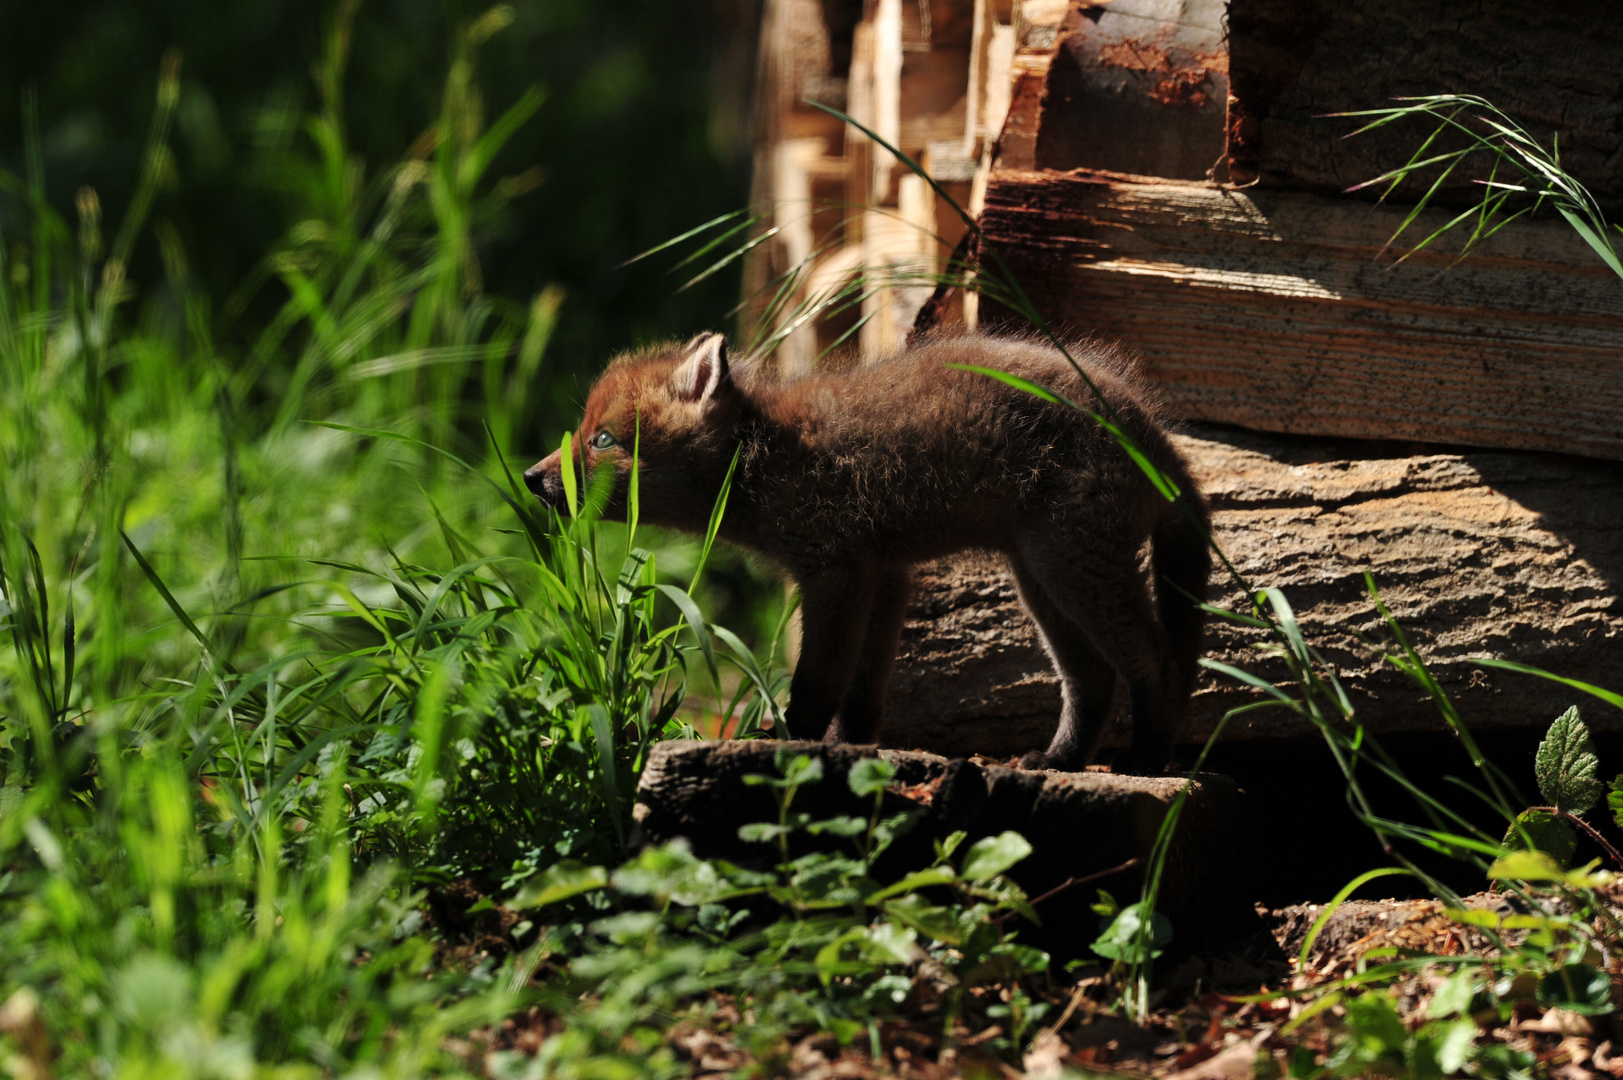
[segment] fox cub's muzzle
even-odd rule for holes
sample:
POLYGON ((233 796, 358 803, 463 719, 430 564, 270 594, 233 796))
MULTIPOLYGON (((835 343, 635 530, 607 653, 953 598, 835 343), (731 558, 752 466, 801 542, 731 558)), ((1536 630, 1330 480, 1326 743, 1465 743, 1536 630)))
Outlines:
POLYGON ((553 508, 562 508, 564 501, 564 489, 561 477, 561 456, 557 451, 528 469, 523 476, 526 485, 542 502, 553 508))

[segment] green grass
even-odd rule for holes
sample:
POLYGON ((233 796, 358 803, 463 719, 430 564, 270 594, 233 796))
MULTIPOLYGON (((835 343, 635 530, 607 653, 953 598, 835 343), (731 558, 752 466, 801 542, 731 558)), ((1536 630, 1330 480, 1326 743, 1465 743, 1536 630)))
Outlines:
POLYGON ((542 396, 561 392, 543 370, 559 292, 516 303, 481 291, 474 234, 511 193, 485 175, 495 152, 541 103, 529 94, 485 122, 471 75, 476 48, 508 17, 501 7, 467 30, 448 75, 432 139, 389 166, 368 170, 345 146, 338 93, 347 38, 336 29, 326 44, 324 96, 280 162, 289 229, 224 311, 192 277, 174 227, 148 214, 176 165, 167 143, 179 82, 173 61, 162 71, 138 193, 121 222, 105 223, 94 191, 81 191, 74 223, 48 206, 36 157, 22 177, 0 176, 27 216, 0 236, 0 623, 11 646, 0 657, 0 999, 10 999, 0 1057, 21 1070, 40 1031, 56 1075, 336 1075, 364 1065, 401 1077, 462 1068, 443 1048, 445 1035, 495 1021, 514 1008, 524 980, 445 962, 419 907, 425 890, 464 878, 501 893, 563 859, 622 860, 637 773, 653 739, 692 732, 691 687, 713 694, 725 662, 749 673, 737 707, 758 719, 783 673, 762 670, 744 642, 704 623, 690 597, 701 557, 696 542, 547 516, 516 480, 512 440, 542 396), (128 280, 132 249, 152 235, 164 253, 162 281, 128 280), (270 320, 251 328, 241 308, 279 297, 270 320))

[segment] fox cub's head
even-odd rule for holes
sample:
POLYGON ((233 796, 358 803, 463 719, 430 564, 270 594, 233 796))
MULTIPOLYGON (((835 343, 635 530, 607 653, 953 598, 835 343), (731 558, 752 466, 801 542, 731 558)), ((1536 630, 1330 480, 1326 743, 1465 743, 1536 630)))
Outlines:
MULTIPOLYGON (((730 376, 724 337, 706 332, 684 345, 673 345, 615 360, 591 390, 580 426, 572 437, 572 455, 578 475, 593 476, 600 469, 612 469, 614 480, 604 517, 624 521, 634 447, 639 457, 639 510, 642 520, 702 533, 731 460, 740 396, 730 376)), ((556 451, 524 473, 525 485, 544 502, 560 510, 565 503, 562 451, 556 451)))

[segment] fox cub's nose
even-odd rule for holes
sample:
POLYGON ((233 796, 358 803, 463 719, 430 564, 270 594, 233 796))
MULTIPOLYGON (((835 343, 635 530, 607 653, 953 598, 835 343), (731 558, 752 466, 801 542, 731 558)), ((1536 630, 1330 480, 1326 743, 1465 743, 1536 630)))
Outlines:
POLYGON ((558 469, 554 463, 553 458, 549 457, 526 470, 522 477, 529 490, 543 502, 551 506, 559 506, 563 497, 563 489, 558 469))

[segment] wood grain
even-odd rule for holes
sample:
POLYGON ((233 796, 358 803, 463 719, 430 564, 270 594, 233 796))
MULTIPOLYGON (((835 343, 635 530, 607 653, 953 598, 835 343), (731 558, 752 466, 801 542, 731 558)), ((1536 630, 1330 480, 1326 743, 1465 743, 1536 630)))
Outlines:
MULTIPOLYGON (((1463 263, 1446 247, 1395 267, 1380 252, 1406 212, 1302 193, 1237 190, 1207 183, 1144 180, 1113 173, 996 172, 987 193, 983 228, 1047 318, 1073 332, 1118 339, 1138 354, 1174 412, 1186 418, 1228 422, 1266 431, 1559 451, 1623 460, 1623 285, 1561 221, 1525 220, 1512 223, 1463 263)), ((1422 214, 1414 235, 1424 236, 1446 218, 1422 214)))
MULTIPOLYGON (((1623 731, 1623 712, 1539 678, 1490 670, 1472 661, 1483 655, 1514 659, 1623 693, 1623 466, 1548 455, 1504 452, 1412 453, 1402 446, 1282 438, 1219 428, 1203 428, 1177 439, 1213 508, 1214 537, 1252 585, 1283 588, 1310 640, 1337 669, 1363 721, 1375 732, 1443 730, 1442 718, 1425 693, 1383 659, 1392 641, 1365 590, 1364 572, 1372 574, 1386 601, 1471 726, 1541 729, 1572 703, 1598 731, 1623 731)), ((1058 685, 1002 565, 983 556, 924 567, 893 680, 881 743, 953 753, 1013 754, 1047 744, 1059 711, 1058 685)), ((1259 634, 1216 619, 1209 625, 1205 655, 1276 680, 1286 676, 1283 666, 1258 652, 1259 634)), ((1207 671, 1197 690, 1185 740, 1203 741, 1226 710, 1255 699, 1254 692, 1207 671)), ((1307 723, 1282 710, 1261 710, 1233 720, 1228 738, 1290 738, 1314 734, 1307 723)), ((1247 598, 1237 586, 1214 578, 1214 602, 1243 611, 1247 598)), ((1106 745, 1125 746, 1126 719, 1119 716, 1106 745)))

